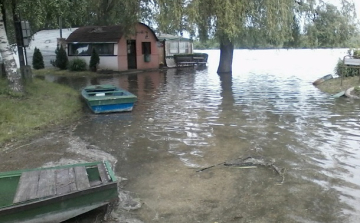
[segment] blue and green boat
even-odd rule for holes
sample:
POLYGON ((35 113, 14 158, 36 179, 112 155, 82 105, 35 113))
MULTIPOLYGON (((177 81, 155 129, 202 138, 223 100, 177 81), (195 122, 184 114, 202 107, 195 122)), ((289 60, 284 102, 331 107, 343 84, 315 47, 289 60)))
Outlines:
POLYGON ((70 165, 14 171, 0 173, 0 223, 30 223, 61 222, 92 210, 118 201, 118 192, 117 181, 109 162, 102 162, 82 163, 70 165))
POLYGON ((134 104, 137 100, 137 96, 125 90, 115 86, 111 85, 91 85, 82 89, 81 94, 84 99, 91 110, 95 113, 103 113, 118 112, 133 111, 134 104))

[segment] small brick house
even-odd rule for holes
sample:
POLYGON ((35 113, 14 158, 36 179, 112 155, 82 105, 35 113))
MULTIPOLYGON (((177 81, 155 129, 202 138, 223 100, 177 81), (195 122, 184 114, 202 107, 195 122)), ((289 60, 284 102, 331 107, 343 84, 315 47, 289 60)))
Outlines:
POLYGON ((89 64, 92 50, 95 48, 99 55, 100 59, 99 69, 104 69, 118 71, 123 71, 131 69, 145 69, 158 68, 159 66, 158 39, 152 29, 142 23, 137 23, 135 27, 136 32, 132 35, 125 36, 121 25, 103 26, 93 26, 81 27, 72 32, 66 40, 69 60, 73 58, 82 58, 89 64))

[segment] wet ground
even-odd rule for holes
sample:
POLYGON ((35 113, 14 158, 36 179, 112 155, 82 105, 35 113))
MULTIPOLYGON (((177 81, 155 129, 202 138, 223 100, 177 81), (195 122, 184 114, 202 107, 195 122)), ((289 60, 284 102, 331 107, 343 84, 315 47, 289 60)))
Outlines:
POLYGON ((58 81, 78 89, 87 84, 110 83, 120 86, 137 95, 139 100, 131 113, 95 115, 84 109, 84 116, 78 123, 51 131, 42 136, 21 145, 10 146, 1 154, 0 167, 1 171, 22 168, 28 168, 62 163, 108 159, 114 166, 117 175, 127 179, 119 183, 122 190, 141 202, 141 208, 127 211, 120 208, 113 212, 119 222, 127 222, 123 216, 135 222, 248 222, 360 222, 360 176, 358 168, 360 141, 359 123, 360 105, 356 100, 344 98, 334 99, 316 89, 311 83, 318 78, 331 72, 337 60, 343 54, 342 50, 296 51, 270 51, 236 51, 234 59, 236 65, 232 76, 220 76, 216 74, 218 52, 210 52, 209 66, 205 68, 173 69, 166 72, 153 72, 121 76, 72 80, 62 79, 58 81), (272 163, 281 170, 281 175, 271 166, 253 165, 248 168, 222 165, 226 162, 248 156, 260 158, 272 163), (325 62, 315 61, 321 57, 325 62), (206 167, 212 167, 201 171, 197 171, 206 167))

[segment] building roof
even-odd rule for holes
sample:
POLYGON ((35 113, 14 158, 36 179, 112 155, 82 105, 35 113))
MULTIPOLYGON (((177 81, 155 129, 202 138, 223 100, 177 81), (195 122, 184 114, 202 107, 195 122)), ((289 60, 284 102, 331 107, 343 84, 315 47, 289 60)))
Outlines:
POLYGON ((168 40, 171 41, 169 40, 181 41, 185 41, 192 42, 192 40, 188 38, 185 38, 181 36, 177 36, 169 34, 160 33, 158 36, 158 39, 161 40, 166 40, 164 41, 168 40))
MULTIPOLYGON (((68 42, 76 42, 91 43, 95 42, 100 43, 105 43, 107 42, 116 43, 121 39, 124 34, 123 30, 123 26, 119 25, 112 25, 108 26, 91 26, 81 27, 77 29, 72 33, 69 36, 66 40, 68 42)), ((158 38, 154 32, 150 27, 143 23, 137 23, 148 28, 155 38, 158 42, 158 38)))
POLYGON ((76 30, 70 34, 68 38, 65 40, 68 42, 82 42, 86 43, 95 42, 113 42, 115 43, 119 41, 123 35, 123 29, 121 25, 113 25, 111 26, 91 26, 81 27, 76 30))

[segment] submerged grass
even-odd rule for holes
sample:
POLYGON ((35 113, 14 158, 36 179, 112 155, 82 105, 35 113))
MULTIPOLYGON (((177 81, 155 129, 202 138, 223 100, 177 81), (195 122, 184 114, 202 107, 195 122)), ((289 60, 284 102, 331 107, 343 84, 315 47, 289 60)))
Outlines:
POLYGON ((125 74, 141 73, 141 72, 154 70, 154 69, 134 70, 120 71, 104 70, 99 70, 96 72, 92 72, 88 70, 86 71, 77 71, 61 70, 54 68, 44 68, 46 69, 32 70, 32 73, 36 76, 44 76, 49 75, 67 77, 90 77, 109 76, 125 74))
POLYGON ((78 119, 80 116, 82 109, 82 105, 79 94, 78 92, 68 87, 53 83, 48 82, 34 78, 32 83, 28 83, 25 88, 26 90, 24 95, 20 96, 12 95, 8 89, 6 80, 0 78, 0 115, 0 145, 5 142, 25 138, 36 134, 46 127, 53 124, 58 124, 78 119))
POLYGON ((100 76, 99 75, 99 74, 95 72, 87 71, 77 71, 61 70, 53 68, 45 68, 47 69, 32 70, 33 74, 36 76, 42 76, 51 75, 62 76, 81 77, 85 76, 90 77, 100 76))
POLYGON ((357 76, 353 77, 348 77, 344 78, 341 82, 341 78, 336 78, 328 80, 324 82, 317 86, 320 90, 326 93, 333 94, 335 94, 348 89, 355 86, 359 86, 360 84, 359 77, 357 76))

